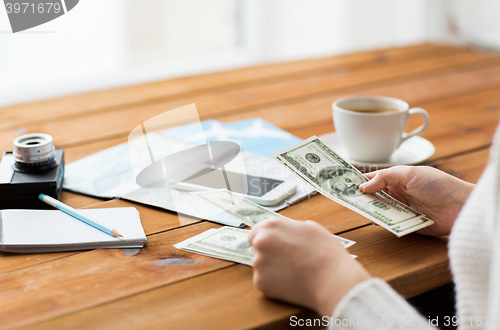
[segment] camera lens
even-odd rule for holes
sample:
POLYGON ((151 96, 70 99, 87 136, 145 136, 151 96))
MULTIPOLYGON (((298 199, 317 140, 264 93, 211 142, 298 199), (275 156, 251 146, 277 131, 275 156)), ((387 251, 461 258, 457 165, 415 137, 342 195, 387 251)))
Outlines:
POLYGON ((20 136, 14 140, 14 147, 13 154, 16 162, 14 166, 16 170, 26 172, 41 171, 56 167, 57 163, 55 159, 55 155, 52 137, 50 135, 41 133, 36 133, 32 134, 28 134, 20 136))

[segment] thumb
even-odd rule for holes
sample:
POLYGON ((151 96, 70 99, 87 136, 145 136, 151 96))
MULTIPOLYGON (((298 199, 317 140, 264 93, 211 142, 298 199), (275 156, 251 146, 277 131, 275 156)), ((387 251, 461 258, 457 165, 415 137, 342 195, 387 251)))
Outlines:
POLYGON ((389 186, 404 186, 408 183, 411 178, 409 174, 411 170, 411 167, 405 166, 398 166, 392 168, 378 171, 373 174, 375 174, 370 181, 364 183, 359 186, 360 191, 368 194, 377 192, 389 186))
POLYGON ((259 226, 259 222, 258 224, 252 227, 249 234, 248 239, 249 243, 252 245, 253 245, 253 241, 256 235, 260 232, 261 228, 261 226, 259 226))

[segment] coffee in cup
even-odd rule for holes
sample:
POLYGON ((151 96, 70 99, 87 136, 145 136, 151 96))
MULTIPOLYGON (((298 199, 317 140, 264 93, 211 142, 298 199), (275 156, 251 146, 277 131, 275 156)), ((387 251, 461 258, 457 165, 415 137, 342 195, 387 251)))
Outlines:
POLYGON ((399 112, 399 110, 395 109, 358 109, 354 110, 349 110, 351 111, 365 113, 382 113, 395 112, 399 112))
POLYGON ((354 160, 369 163, 388 163, 393 152, 405 141, 411 137, 419 134, 427 128, 429 121, 428 113, 422 108, 410 108, 406 102, 395 98, 376 96, 357 96, 339 99, 332 104, 335 129, 340 141, 349 157, 354 160), (411 116, 417 114, 423 116, 424 124, 410 133, 405 133, 404 130, 411 116))

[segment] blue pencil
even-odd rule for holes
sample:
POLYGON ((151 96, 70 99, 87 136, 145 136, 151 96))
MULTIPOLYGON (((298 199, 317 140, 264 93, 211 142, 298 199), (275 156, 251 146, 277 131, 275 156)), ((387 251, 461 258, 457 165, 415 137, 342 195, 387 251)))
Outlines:
POLYGON ((110 229, 101 224, 94 220, 91 220, 89 217, 82 214, 76 210, 69 206, 51 197, 44 194, 39 194, 38 198, 42 201, 52 206, 73 217, 105 233, 114 237, 123 237, 116 229, 110 229))

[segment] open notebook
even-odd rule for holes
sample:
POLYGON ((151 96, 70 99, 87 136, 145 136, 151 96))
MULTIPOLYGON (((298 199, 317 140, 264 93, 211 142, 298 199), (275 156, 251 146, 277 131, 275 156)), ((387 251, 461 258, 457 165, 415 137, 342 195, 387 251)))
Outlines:
POLYGON ((108 235, 93 227, 58 210, 0 210, 0 251, 20 253, 30 253, 84 250, 102 248, 139 248, 144 246, 146 238, 140 219, 139 213, 134 207, 125 207, 123 208, 111 208, 80 210, 78 211, 97 220, 104 225, 118 230, 123 237, 117 238, 108 235))

